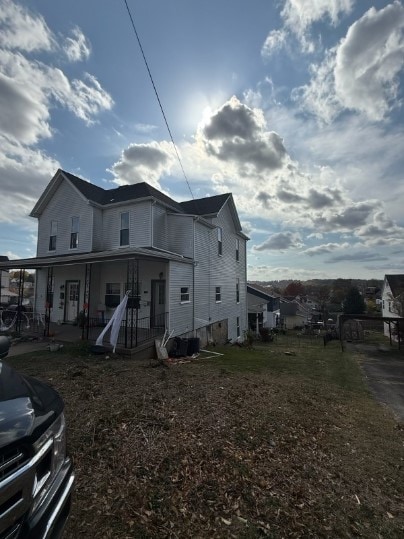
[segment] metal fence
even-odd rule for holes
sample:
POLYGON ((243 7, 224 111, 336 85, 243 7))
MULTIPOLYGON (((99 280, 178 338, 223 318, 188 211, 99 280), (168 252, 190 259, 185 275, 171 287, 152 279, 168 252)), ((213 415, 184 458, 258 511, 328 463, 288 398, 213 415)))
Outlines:
MULTIPOLYGON (((138 319, 134 316, 121 321, 117 344, 128 349, 136 347, 148 341, 151 341, 159 336, 163 335, 167 325, 168 313, 164 313, 151 317, 150 316, 138 319)), ((103 330, 109 323, 110 319, 89 318, 87 322, 86 331, 88 340, 95 341, 103 330)), ((110 327, 103 339, 107 341, 109 339, 110 327)))

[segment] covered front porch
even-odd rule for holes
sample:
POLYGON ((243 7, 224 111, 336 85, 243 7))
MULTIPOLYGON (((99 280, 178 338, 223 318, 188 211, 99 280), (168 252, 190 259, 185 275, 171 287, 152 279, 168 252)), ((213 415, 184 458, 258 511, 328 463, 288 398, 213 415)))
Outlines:
MULTIPOLYGON (((168 289, 170 260, 180 257, 152 249, 140 248, 126 253, 122 250, 49 258, 40 258, 15 261, 10 261, 7 265, 20 269, 21 279, 25 278, 23 269, 36 269, 35 297, 33 313, 18 313, 16 329, 22 332, 27 324, 27 317, 31 317, 37 327, 37 331, 43 331, 43 335, 62 339, 62 334, 68 334, 73 341, 72 336, 91 341, 95 341, 126 294, 128 295, 128 304, 119 328, 117 345, 121 348, 132 349, 163 334, 169 323, 168 309, 169 299, 168 289)), ((18 309, 22 309, 22 297, 18 297, 18 309)), ((109 331, 104 338, 105 343, 109 341, 109 331)))

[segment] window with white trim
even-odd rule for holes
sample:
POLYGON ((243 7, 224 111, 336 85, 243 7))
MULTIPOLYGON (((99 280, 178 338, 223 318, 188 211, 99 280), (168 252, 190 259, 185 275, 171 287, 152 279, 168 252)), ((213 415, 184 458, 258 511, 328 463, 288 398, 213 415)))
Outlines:
POLYGON ((120 296, 121 288, 120 283, 106 283, 105 294, 105 303, 106 307, 112 308, 117 307, 120 303, 120 296))
POLYGON ((236 325, 237 337, 240 337, 240 317, 237 317, 236 321, 236 325))
POLYGON ((237 278, 236 283, 236 302, 239 303, 240 301, 240 282, 239 278, 237 278))
POLYGON ((52 220, 51 223, 50 229, 49 246, 49 251, 54 251, 56 250, 56 246, 57 234, 58 223, 56 220, 52 220))
POLYGON ((218 252, 218 255, 221 256, 223 251, 223 243, 222 238, 223 234, 222 229, 221 227, 218 227, 217 230, 218 252))
POLYGON ((215 299, 216 303, 222 302, 221 301, 221 288, 220 286, 216 286, 215 289, 215 299))
POLYGON ((129 245, 129 212, 123 212, 120 216, 120 246, 125 246, 129 245))
POLYGON ((78 248, 79 236, 79 217, 72 217, 71 220, 71 228, 70 245, 70 249, 74 249, 78 248))
POLYGON ((239 238, 236 238, 236 251, 235 255, 236 257, 236 261, 239 261, 240 259, 240 242, 239 238))
POLYGON ((189 302, 190 300, 189 287, 181 287, 180 290, 180 297, 181 303, 189 302))

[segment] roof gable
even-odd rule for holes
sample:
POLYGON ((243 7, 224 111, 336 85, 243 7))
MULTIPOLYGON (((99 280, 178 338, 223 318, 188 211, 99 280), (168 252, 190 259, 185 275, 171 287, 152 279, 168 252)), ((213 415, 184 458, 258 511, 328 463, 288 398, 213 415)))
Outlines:
POLYGON ((59 186, 62 181, 68 181, 83 199, 101 206, 105 206, 149 198, 157 201, 178 213, 195 215, 203 217, 210 217, 217 216, 228 203, 236 231, 242 234, 241 226, 231 192, 224 194, 181 202, 179 203, 145 182, 122 186, 112 189, 104 189, 66 171, 59 169, 48 185, 31 212, 30 216, 39 217, 59 186))
POLYGON ((396 297, 401 294, 404 293, 404 274, 397 274, 395 275, 385 275, 385 278, 391 290, 393 297, 396 297))

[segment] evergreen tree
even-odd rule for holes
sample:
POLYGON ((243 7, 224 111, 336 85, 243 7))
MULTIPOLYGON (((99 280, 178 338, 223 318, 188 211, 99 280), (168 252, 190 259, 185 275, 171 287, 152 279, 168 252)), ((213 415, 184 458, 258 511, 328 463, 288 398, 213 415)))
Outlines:
POLYGON ((366 306, 363 298, 360 294, 358 289, 355 287, 351 287, 348 292, 343 303, 343 310, 344 314, 362 314, 366 311, 366 306))

